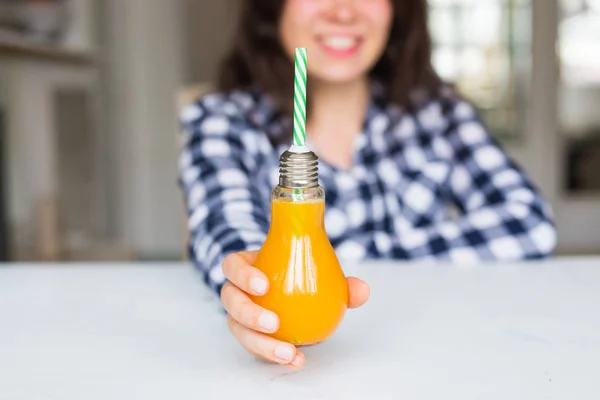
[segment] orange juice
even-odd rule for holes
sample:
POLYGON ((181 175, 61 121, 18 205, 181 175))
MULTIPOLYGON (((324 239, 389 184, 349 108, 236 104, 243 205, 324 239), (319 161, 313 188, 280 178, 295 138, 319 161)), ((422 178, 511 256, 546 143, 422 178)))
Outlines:
POLYGON ((314 344, 324 340, 334 333, 344 316, 348 300, 348 291, 346 279, 332 247, 327 237, 324 225, 324 215, 325 203, 322 198, 300 201, 288 199, 278 199, 274 197, 271 205, 272 211, 270 231, 254 265, 266 274, 270 282, 268 293, 263 296, 252 296, 253 301, 277 314, 280 319, 280 327, 271 337, 298 345, 314 344))

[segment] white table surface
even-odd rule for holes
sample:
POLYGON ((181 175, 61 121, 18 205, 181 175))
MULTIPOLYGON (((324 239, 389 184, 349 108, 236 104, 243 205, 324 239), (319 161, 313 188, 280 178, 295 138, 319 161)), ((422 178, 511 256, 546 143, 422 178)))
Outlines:
POLYGON ((194 269, 184 265, 89 265, 0 267, 0 400, 169 399, 359 399, 600 399, 600 259, 558 259, 546 263, 465 267, 375 263, 347 268, 347 272, 362 277, 372 285, 372 300, 361 309, 349 311, 338 332, 325 343, 306 349, 307 364, 299 373, 252 359, 229 335, 223 317, 194 269))

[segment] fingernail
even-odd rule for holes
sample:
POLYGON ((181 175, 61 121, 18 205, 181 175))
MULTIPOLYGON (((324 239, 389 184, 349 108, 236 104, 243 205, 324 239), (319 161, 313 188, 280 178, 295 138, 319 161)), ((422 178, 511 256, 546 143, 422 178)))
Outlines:
POLYGON ((298 354, 297 354, 293 361, 292 360, 291 365, 296 366, 294 367, 299 367, 303 362, 303 357, 298 354))
POLYGON ((287 362, 291 362, 293 355, 294 357, 294 352, 292 348, 288 346, 281 345, 276 347, 275 352, 276 357, 283 361, 287 362))
POLYGON ((268 312, 263 312, 260 316, 258 320, 258 324, 264 329, 272 332, 276 330, 278 322, 278 320, 277 316, 272 313, 268 312))
POLYGON ((250 286, 253 291, 258 294, 263 294, 266 292, 267 288, 267 283, 265 279, 257 277, 253 277, 250 281, 250 286))

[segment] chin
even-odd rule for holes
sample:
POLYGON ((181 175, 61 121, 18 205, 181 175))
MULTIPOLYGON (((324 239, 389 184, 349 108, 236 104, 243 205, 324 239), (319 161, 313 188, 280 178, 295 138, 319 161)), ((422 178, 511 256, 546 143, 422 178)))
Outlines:
POLYGON ((332 68, 330 67, 322 70, 318 70, 310 71, 312 77, 317 80, 326 83, 336 84, 340 84, 352 82, 361 79, 367 75, 367 71, 363 69, 342 67, 336 68, 332 68))

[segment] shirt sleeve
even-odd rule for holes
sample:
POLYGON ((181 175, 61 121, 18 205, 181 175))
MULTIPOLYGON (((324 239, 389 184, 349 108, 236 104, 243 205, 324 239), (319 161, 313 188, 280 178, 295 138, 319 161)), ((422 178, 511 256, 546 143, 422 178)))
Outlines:
POLYGON ((415 229, 399 237, 394 238, 393 249, 396 257, 407 258, 444 259, 459 263, 485 261, 483 260, 512 261, 543 258, 552 254, 556 244, 556 232, 550 208, 528 177, 506 154, 490 135, 475 115, 473 108, 467 102, 461 101, 456 103, 451 111, 450 123, 445 133, 445 138, 453 150, 452 167, 446 193, 459 210, 459 216, 422 228, 415 229))
POLYGON ((179 182, 185 198, 190 236, 188 251, 191 261, 202 274, 207 285, 219 296, 225 280, 221 266, 223 260, 229 253, 259 249, 264 241, 269 227, 267 210, 262 207, 260 190, 264 189, 255 180, 257 157, 247 150, 242 139, 243 123, 216 109, 227 109, 227 107, 205 107, 201 101, 185 108, 180 115, 182 145, 179 162, 179 182))

